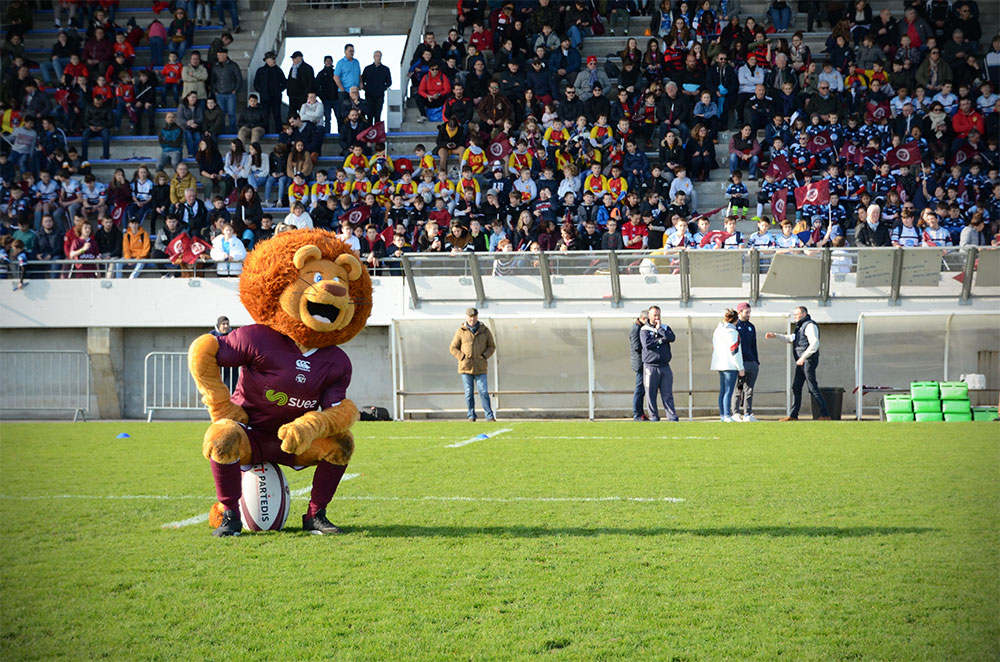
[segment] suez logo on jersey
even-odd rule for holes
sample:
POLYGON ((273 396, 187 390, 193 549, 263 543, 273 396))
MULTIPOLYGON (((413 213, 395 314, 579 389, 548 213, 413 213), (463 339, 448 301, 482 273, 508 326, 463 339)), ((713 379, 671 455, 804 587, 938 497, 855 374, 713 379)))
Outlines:
POLYGON ((265 398, 280 407, 287 405, 295 408, 314 409, 318 406, 318 400, 305 400, 298 398, 290 397, 284 392, 268 389, 265 393, 265 398))

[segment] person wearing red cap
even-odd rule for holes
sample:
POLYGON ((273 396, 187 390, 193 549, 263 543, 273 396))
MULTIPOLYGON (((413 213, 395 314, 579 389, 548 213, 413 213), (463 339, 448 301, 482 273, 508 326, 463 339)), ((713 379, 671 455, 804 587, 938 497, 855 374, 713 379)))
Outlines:
POLYGON ((606 73, 598 67, 598 60, 596 56, 588 56, 586 60, 586 65, 584 69, 577 74, 574 85, 578 98, 584 101, 589 99, 596 84, 599 84, 604 91, 610 89, 610 81, 606 73))

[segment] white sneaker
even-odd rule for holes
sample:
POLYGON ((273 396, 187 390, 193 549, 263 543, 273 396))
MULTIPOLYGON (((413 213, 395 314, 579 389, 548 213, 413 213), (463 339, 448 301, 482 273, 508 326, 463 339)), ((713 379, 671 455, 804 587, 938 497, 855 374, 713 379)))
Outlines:
POLYGON ((736 413, 733 413, 731 417, 734 422, 741 422, 742 418, 740 414, 736 413))
POLYGON ((725 423, 729 423, 734 422, 732 418, 727 416, 722 416, 721 421, 725 423))
POLYGON ((758 420, 753 414, 749 414, 743 418, 744 423, 745 422, 758 422, 758 420))

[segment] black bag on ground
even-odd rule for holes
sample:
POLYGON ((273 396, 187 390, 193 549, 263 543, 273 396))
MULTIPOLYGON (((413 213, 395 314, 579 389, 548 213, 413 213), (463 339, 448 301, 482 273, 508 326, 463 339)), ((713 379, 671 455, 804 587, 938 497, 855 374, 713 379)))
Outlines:
POLYGON ((360 421, 388 421, 392 420, 389 412, 385 407, 371 406, 360 408, 360 421))

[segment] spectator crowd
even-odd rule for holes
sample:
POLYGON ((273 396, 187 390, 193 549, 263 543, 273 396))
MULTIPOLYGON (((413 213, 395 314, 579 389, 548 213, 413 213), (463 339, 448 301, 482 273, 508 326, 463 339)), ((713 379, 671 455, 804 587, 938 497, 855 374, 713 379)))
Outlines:
POLYGON ((441 42, 429 31, 416 49, 404 84, 422 123, 437 127, 411 154, 391 153, 382 117, 393 76, 378 53, 363 67, 350 44, 315 68, 297 51, 285 72, 270 51, 250 82, 251 95, 239 106, 247 72, 227 52, 239 25, 235 0, 154 2, 155 18, 144 28, 113 0, 54 0, 56 36, 50 54, 33 59, 23 40, 41 20, 30 1, 10 0, 4 16, 0 230, 5 268, 22 270, 30 262, 67 258, 82 264, 34 268, 50 276, 141 275, 144 257, 169 258, 181 273, 195 273, 199 262, 212 262, 219 275, 236 275, 245 252, 276 231, 307 227, 333 228, 374 268, 407 252, 788 248, 819 246, 908 246, 997 245, 999 215, 1000 36, 982 35, 976 1, 914 0, 874 13, 866 2, 775 1, 760 16, 741 11, 739 0, 504 1, 459 0, 455 26, 441 42), (110 160, 113 135, 156 136, 161 155, 127 173, 120 167, 106 182, 96 176, 91 143, 101 142, 101 160, 110 160), (589 40, 601 35, 621 35, 620 47, 603 57, 580 55, 589 40), (707 211, 697 198, 708 179, 725 191, 726 206, 707 211), (195 48, 195 28, 211 24, 215 15, 220 25, 206 53, 195 48), (824 25, 830 30, 820 48, 807 45, 824 25), (149 64, 137 65, 136 50, 149 48, 149 64), (272 132, 278 135, 269 153, 260 144, 272 132), (758 231, 744 234, 739 227, 754 219, 758 231), (103 266, 102 257, 131 261, 103 266))

